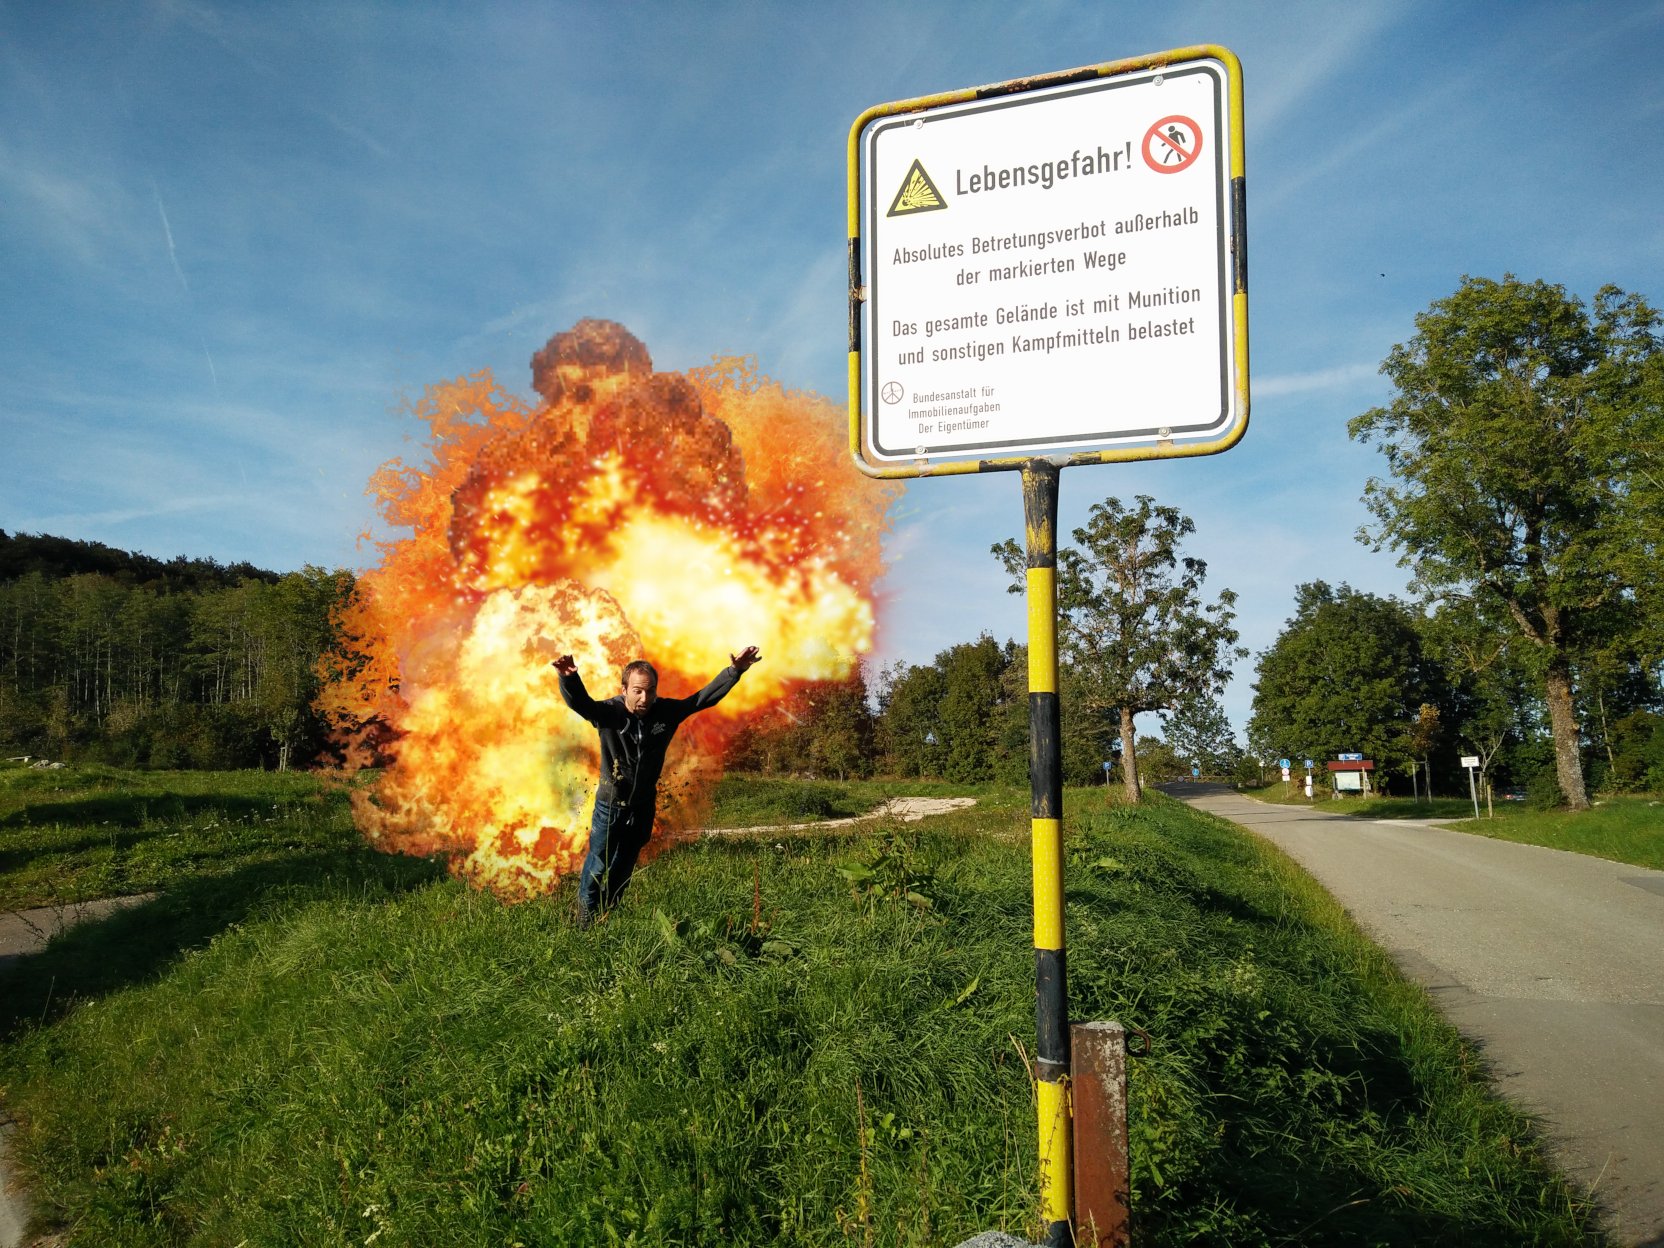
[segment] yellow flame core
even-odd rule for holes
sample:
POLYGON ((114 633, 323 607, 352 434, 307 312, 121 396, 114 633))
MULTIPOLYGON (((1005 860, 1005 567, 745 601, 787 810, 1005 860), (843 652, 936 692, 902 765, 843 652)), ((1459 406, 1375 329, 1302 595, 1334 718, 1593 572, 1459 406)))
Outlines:
POLYGON ((848 674, 852 657, 870 651, 875 627, 872 605, 813 558, 783 576, 751 557, 724 534, 650 515, 627 523, 618 533, 617 558, 597 568, 590 582, 623 603, 649 654, 675 648, 684 667, 715 672, 727 664, 733 649, 755 643, 770 660, 739 684, 720 706, 732 714, 776 701, 790 679, 828 679, 848 674))

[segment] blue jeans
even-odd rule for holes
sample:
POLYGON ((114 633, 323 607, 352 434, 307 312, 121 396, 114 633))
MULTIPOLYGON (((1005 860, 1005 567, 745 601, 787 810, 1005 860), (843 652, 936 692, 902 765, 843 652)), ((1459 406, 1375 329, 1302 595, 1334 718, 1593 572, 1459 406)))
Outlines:
POLYGON ((615 904, 630 879, 637 857, 649 838, 653 822, 653 810, 606 802, 597 798, 594 807, 588 852, 580 876, 580 908, 587 913, 594 914, 615 904))

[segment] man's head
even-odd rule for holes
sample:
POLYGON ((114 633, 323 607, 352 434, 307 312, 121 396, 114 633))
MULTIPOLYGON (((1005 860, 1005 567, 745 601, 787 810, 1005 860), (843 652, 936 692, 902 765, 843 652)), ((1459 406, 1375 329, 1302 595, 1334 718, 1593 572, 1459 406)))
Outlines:
POLYGON ((627 712, 636 716, 644 716, 656 700, 657 673, 651 664, 644 660, 637 660, 627 665, 622 672, 622 693, 627 712))

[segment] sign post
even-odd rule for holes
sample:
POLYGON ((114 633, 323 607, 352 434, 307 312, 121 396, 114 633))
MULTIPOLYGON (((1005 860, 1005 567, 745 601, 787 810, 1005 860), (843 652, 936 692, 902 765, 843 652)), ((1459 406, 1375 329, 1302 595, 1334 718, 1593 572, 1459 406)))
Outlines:
POLYGON ((1473 806, 1475 819, 1479 819, 1475 773, 1480 764, 1479 756, 1468 755, 1461 758, 1461 763, 1467 773, 1470 790, 1470 796, 1473 806))
POLYGON ((1026 531, 1039 1183, 1047 1246, 1072 1244, 1073 1167, 1062 864, 1062 795, 1056 637, 1056 525, 1060 472, 1064 466, 1206 455, 1230 449, 1245 434, 1249 410, 1242 68, 1233 53, 1211 44, 876 106, 855 120, 848 143, 850 445, 858 467, 872 477, 903 478, 1005 470, 1021 472, 1026 531))

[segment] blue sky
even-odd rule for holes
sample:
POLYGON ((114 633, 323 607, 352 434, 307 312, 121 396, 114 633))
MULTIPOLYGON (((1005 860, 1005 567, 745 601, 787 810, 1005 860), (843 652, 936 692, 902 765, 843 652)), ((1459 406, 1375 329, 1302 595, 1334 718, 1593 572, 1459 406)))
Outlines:
MULTIPOLYGON (((1065 531, 1100 498, 1148 493, 1192 516, 1211 587, 1237 590, 1244 645, 1263 650, 1289 614, 1295 583, 1321 577, 1387 593, 1402 589, 1402 571, 1353 541, 1377 453, 1346 438, 1345 421, 1387 397, 1376 366, 1421 310, 1468 275, 1544 277, 1586 298, 1606 282, 1664 301, 1664 3, 1335 3, 521 4, 51 3, 0 3, 0 435, 0 527, 272 567, 362 566, 369 471, 413 446, 406 404, 428 383, 489 367, 506 387, 528 395, 531 351, 584 315, 620 320, 646 341, 659 368, 680 369, 743 353, 782 383, 845 399, 845 142, 854 117, 880 102, 1204 42, 1226 45, 1241 58, 1245 78, 1253 413, 1245 441, 1213 459, 1071 469, 1061 480, 1065 531)), ((898 511, 879 659, 920 661, 981 631, 1020 638, 1024 620, 987 548, 1022 528, 1016 475, 913 482, 898 511)), ((1251 698, 1249 660, 1225 700, 1240 726, 1251 698)))

